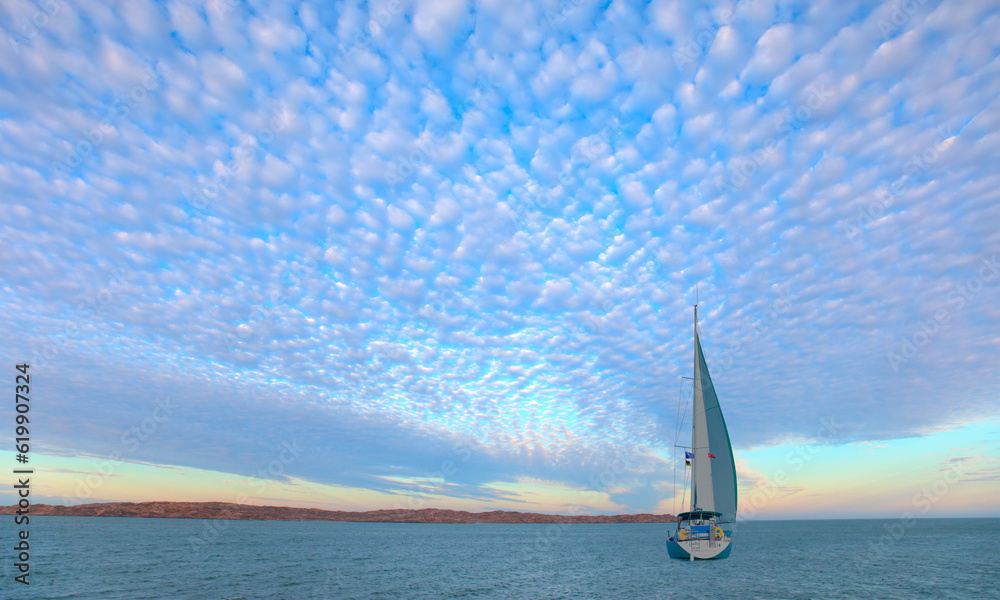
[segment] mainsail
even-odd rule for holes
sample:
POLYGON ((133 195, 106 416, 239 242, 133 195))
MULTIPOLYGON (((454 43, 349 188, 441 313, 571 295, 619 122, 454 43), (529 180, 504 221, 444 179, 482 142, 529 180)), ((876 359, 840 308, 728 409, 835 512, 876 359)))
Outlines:
POLYGON ((695 347, 692 452, 692 508, 721 513, 717 520, 720 524, 735 522, 737 505, 737 495, 735 465, 729 436, 698 336, 697 306, 695 312, 695 347))

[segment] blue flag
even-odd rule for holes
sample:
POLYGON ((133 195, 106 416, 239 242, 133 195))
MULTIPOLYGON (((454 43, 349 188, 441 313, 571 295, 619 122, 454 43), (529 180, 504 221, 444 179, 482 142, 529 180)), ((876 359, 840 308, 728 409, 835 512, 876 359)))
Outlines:
POLYGON ((685 452, 685 459, 690 459, 694 458, 694 457, 693 453, 686 451, 685 452))

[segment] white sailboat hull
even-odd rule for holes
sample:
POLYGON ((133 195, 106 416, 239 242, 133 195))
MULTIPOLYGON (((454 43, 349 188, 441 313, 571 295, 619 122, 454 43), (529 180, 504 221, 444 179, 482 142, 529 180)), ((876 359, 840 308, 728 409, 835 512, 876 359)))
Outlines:
POLYGON ((712 539, 696 539, 692 540, 666 540, 669 557, 688 560, 695 559, 703 560, 716 559, 722 559, 728 557, 731 551, 732 543, 731 539, 716 540, 712 539))

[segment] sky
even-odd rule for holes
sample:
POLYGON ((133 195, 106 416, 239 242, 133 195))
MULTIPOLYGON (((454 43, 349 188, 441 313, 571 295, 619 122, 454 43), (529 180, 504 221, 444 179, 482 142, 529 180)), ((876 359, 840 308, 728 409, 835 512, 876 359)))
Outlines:
MULTIPOLYGON (((1 0, 0 10, 0 362, 14 388, 15 364, 30 363, 30 458, 35 502, 217 501, 339 509, 424 508, 580 513, 673 513, 688 507, 683 460, 673 448, 688 441, 694 303, 699 303, 700 336, 737 457, 741 518, 1000 516, 1000 171, 1000 4, 994 1, 641 3, 616 0, 241 3, 234 0, 127 2, 1 0)), ((14 402, 0 406, 4 440, 14 438, 14 402)), ((0 464, 17 465, 10 445, 0 452, 0 464)))

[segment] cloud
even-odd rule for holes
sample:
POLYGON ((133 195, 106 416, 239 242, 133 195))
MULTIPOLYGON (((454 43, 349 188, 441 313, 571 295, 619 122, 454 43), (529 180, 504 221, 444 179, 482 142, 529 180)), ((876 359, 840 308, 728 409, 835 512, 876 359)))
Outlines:
POLYGON ((465 0, 422 0, 416 3, 413 15, 413 31, 420 40, 436 51, 442 51, 446 48, 462 33, 463 25, 469 19, 469 10, 465 0))
POLYGON ((2 23, 16 44, 0 43, 0 183, 4 188, 2 308, 12 322, 0 332, 0 357, 36 363, 50 406, 49 448, 105 455, 150 414, 150 396, 183 396, 185 409, 135 452, 146 461, 246 474, 268 463, 283 440, 302 438, 312 449, 288 473, 325 483, 388 489, 387 476, 420 477, 464 443, 476 455, 448 482, 457 486, 479 486, 526 477, 576 488, 604 467, 609 447, 641 455, 627 489, 608 500, 649 510, 661 500, 641 481, 662 480, 665 466, 650 453, 671 445, 679 377, 691 371, 691 305, 698 289, 704 348, 737 449, 812 434, 824 416, 845 423, 839 441, 887 439, 996 414, 1000 279, 991 268, 1000 241, 994 158, 1000 114, 995 9, 947 3, 915 14, 887 39, 878 27, 886 9, 855 12, 830 2, 792 13, 763 2, 739 3, 732 13, 658 1, 639 14, 625 5, 572 5, 548 20, 544 4, 384 3, 336 12, 308 6, 220 11, 177 1, 122 10, 67 6, 34 34, 16 25, 34 9, 17 3, 2 23))

